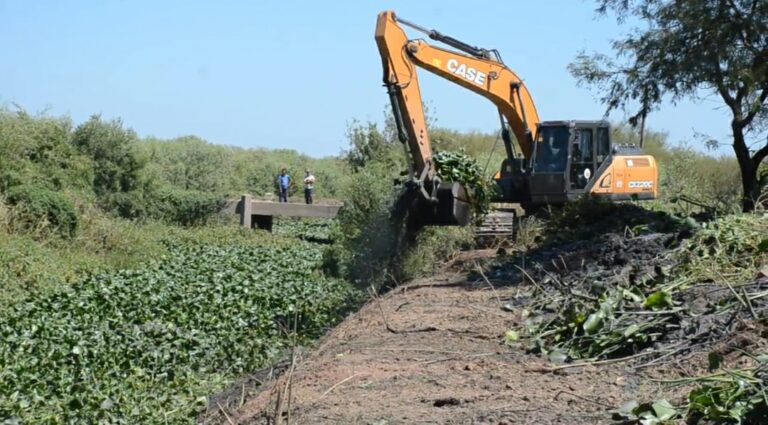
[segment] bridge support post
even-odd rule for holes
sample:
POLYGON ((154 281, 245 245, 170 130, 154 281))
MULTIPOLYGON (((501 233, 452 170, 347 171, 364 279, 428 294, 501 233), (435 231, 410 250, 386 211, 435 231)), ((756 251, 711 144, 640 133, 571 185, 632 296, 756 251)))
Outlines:
POLYGON ((242 227, 248 228, 252 228, 252 200, 250 195, 243 195, 241 198, 241 212, 240 223, 242 227))

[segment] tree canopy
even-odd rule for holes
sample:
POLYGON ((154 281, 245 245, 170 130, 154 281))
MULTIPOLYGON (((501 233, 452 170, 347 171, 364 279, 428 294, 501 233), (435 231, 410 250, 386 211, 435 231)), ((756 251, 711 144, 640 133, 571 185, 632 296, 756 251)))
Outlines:
POLYGON ((634 124, 660 106, 665 96, 670 96, 673 102, 686 98, 696 99, 701 95, 713 93, 719 96, 731 115, 732 146, 741 170, 744 195, 743 208, 751 211, 760 195, 761 181, 758 170, 768 153, 768 0, 598 0, 598 13, 604 15, 613 11, 621 23, 632 17, 644 25, 613 43, 615 59, 600 53, 589 55, 582 52, 568 68, 583 83, 597 87, 603 94, 602 100, 609 110, 623 109, 631 112, 630 122, 634 124))

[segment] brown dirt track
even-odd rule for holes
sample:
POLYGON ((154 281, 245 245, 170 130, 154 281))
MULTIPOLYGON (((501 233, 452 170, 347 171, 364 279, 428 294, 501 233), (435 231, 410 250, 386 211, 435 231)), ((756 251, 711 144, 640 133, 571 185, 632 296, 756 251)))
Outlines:
MULTIPOLYGON (((524 288, 520 285, 491 288, 485 280, 469 280, 466 273, 448 273, 438 278, 416 281, 370 302, 323 338, 315 349, 297 360, 291 383, 290 423, 305 424, 593 424, 612 423, 610 411, 629 399, 648 400, 666 397, 674 400, 682 391, 671 392, 648 377, 668 378, 691 372, 686 364, 643 369, 642 374, 633 370, 631 362, 566 368, 554 371, 545 359, 525 353, 522 347, 510 347, 503 343, 504 331, 521 326, 524 321, 519 313, 503 311, 498 300, 513 297, 524 288)), ((274 423, 277 390, 284 389, 289 374, 283 373, 281 377, 270 382, 238 408, 236 400, 241 394, 219 403, 221 407, 214 415, 221 423, 254 424, 274 423)))

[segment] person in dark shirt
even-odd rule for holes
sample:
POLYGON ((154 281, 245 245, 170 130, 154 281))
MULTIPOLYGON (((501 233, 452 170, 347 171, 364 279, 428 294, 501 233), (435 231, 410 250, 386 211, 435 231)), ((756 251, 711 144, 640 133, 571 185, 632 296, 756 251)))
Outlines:
POLYGON ((288 190, 290 186, 291 182, 291 178, 288 174, 286 169, 282 168, 279 176, 278 177, 279 198, 279 202, 288 202, 288 190))

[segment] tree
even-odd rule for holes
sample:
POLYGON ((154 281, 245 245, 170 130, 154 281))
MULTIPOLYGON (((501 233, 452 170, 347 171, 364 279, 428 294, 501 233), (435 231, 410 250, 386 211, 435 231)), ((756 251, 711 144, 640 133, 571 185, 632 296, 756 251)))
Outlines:
POLYGON ((673 102, 686 98, 695 99, 704 92, 714 93, 721 99, 731 116, 732 146, 740 168, 743 193, 742 210, 751 211, 760 195, 761 187, 758 171, 762 162, 768 155, 768 139, 765 134, 768 129, 768 0, 598 0, 598 14, 615 13, 621 23, 631 16, 646 25, 612 44, 617 58, 613 60, 602 54, 587 55, 582 52, 568 68, 580 82, 595 86, 604 94, 602 99, 609 111, 618 108, 632 111, 630 122, 634 125, 659 106, 664 96, 670 96, 673 102))

